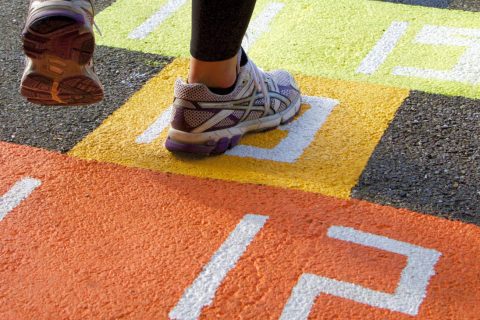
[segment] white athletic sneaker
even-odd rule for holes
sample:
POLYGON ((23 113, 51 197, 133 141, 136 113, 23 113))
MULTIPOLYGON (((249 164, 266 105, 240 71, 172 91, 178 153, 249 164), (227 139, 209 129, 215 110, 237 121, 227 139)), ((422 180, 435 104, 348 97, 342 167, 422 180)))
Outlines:
MULTIPOLYGON (((234 88, 231 93, 224 95, 215 94, 206 86, 202 84, 187 84, 180 80, 175 83, 173 110, 173 115, 165 147, 172 152, 186 152, 207 155, 224 153, 228 149, 238 144, 242 136, 249 132, 267 131, 292 120, 300 112, 301 100, 301 94, 293 78, 288 72, 280 70, 268 73, 262 71, 249 59, 244 65, 240 65, 242 55, 239 54, 238 65, 240 71, 234 88)), ((243 60, 247 60, 245 55, 243 60)))

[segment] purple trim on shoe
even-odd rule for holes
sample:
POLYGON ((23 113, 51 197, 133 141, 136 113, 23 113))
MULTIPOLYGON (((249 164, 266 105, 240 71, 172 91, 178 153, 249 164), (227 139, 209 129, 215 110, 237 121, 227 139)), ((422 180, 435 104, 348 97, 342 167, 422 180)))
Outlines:
MULTIPOLYGON (((171 123, 172 128, 186 132, 191 132, 195 127, 189 126, 185 119, 185 113, 184 113, 186 109, 182 107, 176 107, 174 111, 174 115, 172 120, 171 123)), ((205 120, 208 121, 208 120, 209 119, 205 120)))
POLYGON ((299 115, 301 111, 301 107, 300 107, 293 116, 289 118, 280 124, 284 125, 287 124, 291 122, 295 119, 295 117, 299 115))
POLYGON ((215 149, 213 149, 211 153, 214 154, 221 154, 228 150, 230 144, 230 140, 228 137, 224 137, 217 141, 217 145, 216 145, 215 149))
POLYGON ((213 155, 222 154, 229 149, 237 145, 241 139, 242 135, 237 135, 230 138, 226 137, 222 138, 216 142, 214 142, 210 145, 205 145, 191 144, 178 142, 168 138, 165 144, 166 149, 172 152, 181 152, 197 154, 202 155, 213 155))
POLYGON ((236 146, 240 141, 242 136, 241 135, 237 135, 231 138, 230 147, 232 148, 236 146))

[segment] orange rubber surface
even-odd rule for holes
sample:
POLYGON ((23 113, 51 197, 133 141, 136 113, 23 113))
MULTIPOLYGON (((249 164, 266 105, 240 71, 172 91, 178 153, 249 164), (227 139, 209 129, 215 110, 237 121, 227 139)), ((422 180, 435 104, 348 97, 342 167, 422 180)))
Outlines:
MULTIPOLYGON (((0 143, 0 196, 6 193, 15 182, 25 177, 37 178, 42 183, 0 222, 0 319, 166 319, 192 284, 246 214, 269 216, 267 220, 221 282, 211 302, 201 309, 201 319, 279 319, 300 277, 306 273, 350 283, 380 292, 394 294, 408 260, 404 255, 333 238, 329 233, 333 227, 344 227, 394 240, 439 254, 415 319, 478 319, 480 295, 480 229, 475 226, 354 200, 341 200, 301 191, 167 174, 79 160, 29 147, 0 143)), ((322 294, 317 297, 309 315, 311 319, 412 319, 412 315, 338 297, 333 294, 322 294)))

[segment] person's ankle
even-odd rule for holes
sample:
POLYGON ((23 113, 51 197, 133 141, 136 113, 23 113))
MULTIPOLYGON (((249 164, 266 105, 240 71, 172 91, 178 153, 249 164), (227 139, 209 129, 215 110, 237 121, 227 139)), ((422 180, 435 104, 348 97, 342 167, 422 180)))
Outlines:
POLYGON ((200 83, 204 84, 210 88, 217 88, 224 89, 232 87, 236 82, 238 70, 237 69, 237 56, 227 60, 215 62, 209 62, 198 60, 194 58, 191 58, 190 63, 190 70, 188 78, 188 83, 200 83))

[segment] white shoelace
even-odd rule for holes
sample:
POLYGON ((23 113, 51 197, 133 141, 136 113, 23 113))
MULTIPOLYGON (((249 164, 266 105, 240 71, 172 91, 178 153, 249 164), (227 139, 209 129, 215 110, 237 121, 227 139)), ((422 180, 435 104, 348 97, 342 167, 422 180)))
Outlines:
POLYGON ((256 65, 250 58, 247 63, 248 67, 250 68, 254 83, 255 83, 257 90, 259 90, 263 93, 264 97, 265 108, 266 110, 270 108, 270 101, 269 90, 265 82, 265 74, 263 70, 257 66, 256 65))
POLYGON ((93 24, 99 35, 103 37, 102 31, 101 30, 98 25, 94 22, 93 24))

